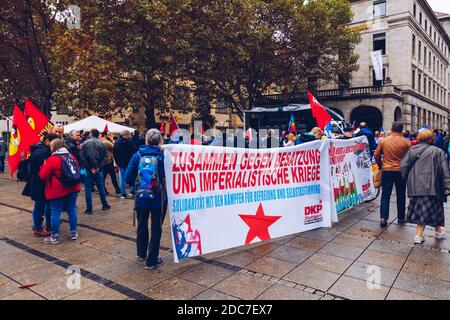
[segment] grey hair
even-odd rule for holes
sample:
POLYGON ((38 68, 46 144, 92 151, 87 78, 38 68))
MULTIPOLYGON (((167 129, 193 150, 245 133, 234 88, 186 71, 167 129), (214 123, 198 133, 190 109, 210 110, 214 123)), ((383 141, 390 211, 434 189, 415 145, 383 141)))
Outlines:
POLYGON ((149 145, 159 145, 161 140, 161 135, 159 130, 155 129, 151 129, 147 131, 146 136, 146 144, 149 145))
POLYGON ((69 137, 71 137, 74 133, 79 132, 81 131, 75 129, 73 131, 72 129, 69 133, 69 137))

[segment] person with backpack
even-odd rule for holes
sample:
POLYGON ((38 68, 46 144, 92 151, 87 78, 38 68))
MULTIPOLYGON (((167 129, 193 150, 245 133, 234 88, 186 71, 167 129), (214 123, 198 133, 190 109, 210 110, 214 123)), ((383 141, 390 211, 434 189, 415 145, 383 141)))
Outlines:
POLYGON ((67 211, 70 228, 70 240, 78 240, 77 225, 77 207, 76 203, 78 194, 80 191, 80 168, 75 157, 69 153, 63 139, 55 139, 50 144, 52 154, 47 160, 41 168, 39 172, 39 176, 41 180, 45 181, 45 198, 49 201, 51 210, 51 235, 44 239, 44 243, 56 245, 60 242, 60 236, 59 232, 61 221, 61 215, 63 208, 67 211))
POLYGON ((92 128, 91 133, 91 138, 85 141, 81 146, 81 157, 83 165, 86 171, 86 176, 84 177, 86 206, 85 214, 93 214, 92 201, 92 191, 94 181, 97 186, 101 202, 102 202, 102 210, 108 210, 112 207, 108 204, 104 185, 103 168, 106 163, 107 147, 99 139, 100 134, 98 130, 92 128))
POLYGON ((130 185, 135 185, 135 206, 138 222, 136 243, 137 245, 137 258, 141 261, 145 261, 146 269, 153 269, 162 265, 164 261, 158 257, 163 223, 165 217, 167 206, 167 194, 165 188, 164 159, 164 154, 159 146, 161 142, 161 136, 159 130, 155 129, 150 129, 146 135, 146 145, 140 147, 138 152, 132 157, 126 172, 126 182, 130 185), (149 242, 148 220, 151 215, 151 237, 149 242))
POLYGON ((57 135, 53 133, 49 133, 45 132, 43 135, 42 141, 37 144, 30 146, 31 155, 28 159, 27 164, 28 170, 26 170, 28 176, 22 178, 26 179, 26 184, 23 190, 22 195, 30 197, 34 201, 34 205, 32 213, 33 223, 33 232, 36 237, 46 237, 50 235, 51 227, 50 216, 51 218, 49 204, 46 200, 45 195, 45 182, 39 178, 39 174, 40 168, 51 155, 50 148, 50 144, 53 140, 57 139, 57 135), (45 216, 46 228, 43 227, 44 218, 45 216))
POLYGON ((1 135, 0 137, 0 174, 3 174, 4 172, 5 166, 4 166, 6 154, 7 154, 7 146, 5 142, 3 137, 1 135))
MULTIPOLYGON (((125 178, 126 170, 132 157, 136 151, 131 142, 131 135, 130 131, 126 130, 121 133, 121 135, 117 141, 114 145, 114 157, 117 164, 119 168, 120 184, 121 198, 123 199, 127 197, 126 188, 126 183, 125 178)), ((132 185, 130 192, 130 196, 132 196, 134 192, 134 189, 132 185)))

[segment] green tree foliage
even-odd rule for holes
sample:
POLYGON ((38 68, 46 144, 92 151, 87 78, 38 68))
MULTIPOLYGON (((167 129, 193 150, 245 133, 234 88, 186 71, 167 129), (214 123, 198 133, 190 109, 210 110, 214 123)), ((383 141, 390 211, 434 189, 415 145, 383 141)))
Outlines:
MULTIPOLYGON (((7 54, 0 53, 0 75, 3 80, 0 89, 6 99, 12 100, 28 96, 46 97, 48 105, 71 106, 73 111, 87 110, 105 115, 120 114, 125 115, 133 108, 145 106, 148 127, 154 126, 155 108, 161 106, 161 101, 185 112, 195 111, 195 117, 213 123, 214 119, 208 115, 213 101, 225 101, 239 115, 254 105, 258 97, 266 92, 271 85, 276 84, 292 90, 315 89, 318 80, 348 82, 350 72, 355 70, 356 60, 353 50, 359 40, 359 34, 346 27, 353 18, 348 0, 166 0, 95 0, 71 1, 81 8, 81 29, 68 29, 61 23, 41 22, 36 30, 40 51, 34 48, 24 56, 23 61, 35 60, 44 85, 37 83, 34 74, 11 68, 22 59, 21 53, 9 45, 7 54), (188 100, 194 103, 195 108, 176 101, 180 86, 189 87, 193 93, 188 100)), ((3 9, 0 46, 5 42, 17 44, 26 49, 29 38, 26 33, 12 32, 14 25, 4 27, 5 22, 23 21, 12 4, 7 10, 3 9)), ((43 16, 51 17, 52 11, 40 5, 43 16)), ((41 4, 45 1, 27 0, 21 2, 41 4)), ((54 1, 61 5, 62 1, 54 1)))
POLYGON ((12 113, 14 103, 20 104, 24 98, 30 98, 41 106, 44 112, 48 114, 52 105, 51 101, 55 86, 55 79, 52 73, 52 67, 49 53, 55 39, 62 28, 61 24, 56 22, 56 12, 64 6, 63 1, 51 1, 29 0, 14 1, 0 0, 0 103, 3 113, 8 114, 12 113))

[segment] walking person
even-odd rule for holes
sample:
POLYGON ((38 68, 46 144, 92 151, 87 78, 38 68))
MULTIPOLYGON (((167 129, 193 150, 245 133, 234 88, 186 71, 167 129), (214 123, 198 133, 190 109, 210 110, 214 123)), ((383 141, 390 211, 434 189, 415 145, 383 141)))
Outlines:
POLYGON ((441 239, 445 236, 446 228, 445 230, 444 202, 447 202, 447 197, 450 193, 450 176, 448 160, 444 151, 434 145, 435 139, 433 132, 429 130, 422 130, 418 136, 418 144, 412 147, 406 154, 401 163, 401 171, 404 179, 407 179, 408 197, 410 198, 407 215, 407 221, 411 223, 417 224, 416 233, 414 240, 415 244, 422 244, 425 240, 423 234, 424 230, 427 225, 435 228, 435 238, 441 239))
POLYGON ((133 185, 137 181, 135 188, 135 205, 138 223, 136 245, 137 243, 137 258, 141 261, 145 261, 146 265, 146 269, 153 269, 160 266, 164 263, 162 259, 158 257, 163 223, 165 217, 167 206, 167 194, 165 189, 164 160, 164 154, 159 146, 161 142, 161 136, 159 130, 155 129, 150 129, 146 135, 146 145, 140 147, 138 152, 133 155, 126 172, 126 181, 129 185, 133 185), (148 221, 150 216, 151 218, 151 235, 149 243, 149 238, 148 221))
POLYGON ((389 217, 389 211, 390 201, 393 185, 395 185, 397 200, 397 206, 398 224, 404 224, 405 217, 406 197, 406 184, 400 172, 400 163, 411 145, 410 141, 403 137, 403 124, 400 122, 394 122, 392 126, 391 133, 388 137, 384 138, 380 143, 377 148, 374 155, 376 162, 382 172, 382 192, 380 214, 381 217, 380 226, 386 228, 389 217))
POLYGON ((0 174, 3 174, 5 169, 5 160, 7 152, 7 147, 6 142, 5 142, 3 137, 1 135, 0 138, 0 174))
POLYGON ((46 201, 45 192, 45 182, 39 176, 39 172, 41 167, 50 156, 51 156, 50 145, 53 140, 57 139, 57 135, 53 133, 46 133, 43 134, 42 141, 30 147, 31 154, 29 158, 29 176, 22 195, 30 197, 34 201, 34 205, 32 213, 33 223, 33 232, 35 236, 42 237, 46 237, 50 235, 51 227, 51 223, 50 204, 46 201), (46 228, 43 227, 44 217, 45 217, 46 228))
POLYGON ((114 162, 114 144, 110 140, 106 132, 105 132, 101 134, 100 139, 105 145, 107 149, 106 158, 106 162, 103 168, 103 172, 105 183, 104 181, 106 195, 108 195, 109 194, 106 188, 106 178, 109 174, 111 181, 115 190, 116 195, 120 195, 121 194, 119 185, 117 179, 114 162))
POLYGON ((86 170, 85 183, 86 214, 93 214, 92 199, 92 191, 94 181, 97 186, 101 202, 102 202, 102 210, 108 210, 111 208, 107 201, 104 184, 103 168, 107 160, 106 159, 107 149, 104 143, 99 140, 99 131, 95 129, 91 129, 91 138, 85 141, 81 146, 81 156, 83 165, 86 170))
MULTIPOLYGON (((125 178, 126 170, 132 157, 136 152, 134 147, 131 142, 131 133, 125 129, 121 134, 117 141, 114 145, 114 157, 119 168, 120 188, 121 198, 123 199, 127 197, 126 188, 126 183, 125 178)), ((129 196, 133 196, 134 190, 132 185, 129 196)))
POLYGON ((79 191, 80 193, 79 173, 80 169, 75 157, 69 153, 63 140, 61 139, 55 139, 50 144, 52 154, 41 168, 39 174, 40 179, 45 181, 45 198, 49 201, 51 210, 51 235, 44 239, 44 243, 56 245, 60 242, 60 235, 59 231, 61 222, 61 215, 63 208, 68 214, 70 230, 70 240, 78 240, 77 225, 77 209, 76 202, 79 191))

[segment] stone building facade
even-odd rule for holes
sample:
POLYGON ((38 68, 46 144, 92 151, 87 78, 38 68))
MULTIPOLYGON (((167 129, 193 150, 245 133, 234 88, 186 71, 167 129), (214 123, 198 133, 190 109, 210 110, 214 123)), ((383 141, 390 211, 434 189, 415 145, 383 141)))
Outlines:
POLYGON ((424 125, 434 128, 448 129, 449 110, 450 68, 449 56, 450 52, 450 15, 433 12, 426 0, 351 0, 351 4, 354 17, 351 27, 360 29, 362 40, 355 50, 359 57, 359 70, 353 73, 350 88, 340 88, 322 84, 319 91, 319 96, 325 105, 339 112, 350 122, 367 121, 374 131, 383 128, 388 132, 393 121, 401 120, 408 130, 416 130, 424 125), (375 81, 370 51, 383 50, 383 82, 375 81))

